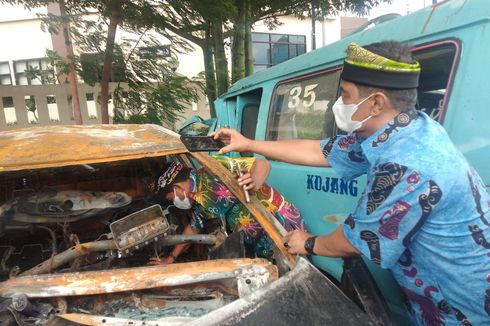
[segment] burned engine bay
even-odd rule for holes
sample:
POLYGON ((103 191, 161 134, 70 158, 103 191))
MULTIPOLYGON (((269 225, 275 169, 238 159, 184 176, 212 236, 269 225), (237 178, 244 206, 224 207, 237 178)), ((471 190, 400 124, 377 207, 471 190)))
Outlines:
POLYGON ((180 160, 189 165, 192 160, 187 154, 130 160, 0 173, 0 282, 0 325, 58 325, 59 320, 83 324, 121 323, 130 321, 135 325, 139 322, 150 325, 162 322, 179 325, 223 306, 278 278, 278 268, 266 260, 255 258, 245 249, 242 232, 228 234, 218 222, 204 232, 196 235, 181 235, 190 218, 190 212, 177 209, 155 192, 156 180, 170 160, 180 160), (150 258, 166 257, 174 244, 193 243, 192 247, 172 265, 149 265, 150 258))

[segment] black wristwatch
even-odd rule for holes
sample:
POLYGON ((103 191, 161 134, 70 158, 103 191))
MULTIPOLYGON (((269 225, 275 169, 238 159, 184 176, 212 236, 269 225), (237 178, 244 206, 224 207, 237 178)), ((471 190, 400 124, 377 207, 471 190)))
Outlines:
POLYGON ((304 244, 304 248, 308 254, 309 255, 314 255, 314 250, 315 241, 317 237, 318 236, 312 236, 306 240, 304 244))

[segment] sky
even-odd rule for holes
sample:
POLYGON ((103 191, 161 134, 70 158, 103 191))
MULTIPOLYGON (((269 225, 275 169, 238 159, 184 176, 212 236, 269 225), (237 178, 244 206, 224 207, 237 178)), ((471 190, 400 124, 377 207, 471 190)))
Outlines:
MULTIPOLYGON (((420 9, 426 6, 430 6, 432 4, 432 0, 392 0, 390 4, 382 4, 374 8, 370 11, 369 18, 374 18, 385 14, 392 13, 397 13, 402 15, 406 15, 407 13, 411 13, 420 9)), ((438 0, 439 2, 443 0, 438 0)))

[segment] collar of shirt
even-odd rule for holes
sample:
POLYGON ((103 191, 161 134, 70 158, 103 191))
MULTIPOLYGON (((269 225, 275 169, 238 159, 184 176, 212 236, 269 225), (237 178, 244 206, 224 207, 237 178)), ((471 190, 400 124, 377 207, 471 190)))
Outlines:
POLYGON ((410 109, 409 111, 400 113, 393 119, 366 139, 362 140, 363 138, 358 136, 364 156, 372 166, 379 156, 389 148, 390 144, 394 143, 399 138, 401 134, 405 133, 409 126, 412 125, 412 122, 418 119, 419 115, 415 109, 410 109))

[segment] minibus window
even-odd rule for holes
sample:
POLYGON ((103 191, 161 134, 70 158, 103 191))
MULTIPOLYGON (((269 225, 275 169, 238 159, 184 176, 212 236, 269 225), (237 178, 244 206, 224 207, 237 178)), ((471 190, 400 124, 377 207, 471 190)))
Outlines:
POLYGON ((454 67, 454 60, 457 49, 456 44, 451 41, 447 42, 423 46, 413 49, 414 56, 421 66, 421 72, 418 91, 418 99, 416 108, 426 113, 435 120, 442 121, 443 104, 447 101, 445 98, 449 85, 451 73, 454 67))
POLYGON ((236 103, 236 114, 237 126, 241 126, 239 130, 246 138, 255 139, 260 103, 262 95, 262 87, 248 92, 240 94, 237 98, 236 103))
MULTIPOLYGON (((241 126, 241 133, 246 137, 251 139, 255 139, 257 123, 258 119, 259 108, 259 104, 248 104, 243 107, 241 126)), ((243 152, 239 154, 243 157, 252 157, 254 156, 252 152, 243 152)))
POLYGON ((313 74, 285 82, 278 85, 273 94, 272 104, 269 117, 266 136, 266 140, 311 139, 320 139, 333 136, 335 131, 335 126, 333 114, 331 108, 336 99, 339 81, 340 70, 336 67, 335 69, 313 74))
POLYGON ((259 110, 259 105, 253 104, 249 104, 243 108, 241 128, 241 133, 246 137, 251 139, 255 139, 256 128, 259 110))
MULTIPOLYGON (((322 139, 336 135, 338 130, 335 126, 335 122, 331 108, 338 95, 338 88, 340 73, 340 66, 327 71, 319 72, 280 83, 274 91, 269 116, 266 135, 266 140, 309 139, 322 139)), ((422 69, 418 91, 417 109, 425 112, 435 120, 442 121, 443 106, 447 96, 451 73, 454 67, 457 50, 457 44, 453 41, 444 41, 416 47, 413 50, 415 59, 419 61, 422 69)))

